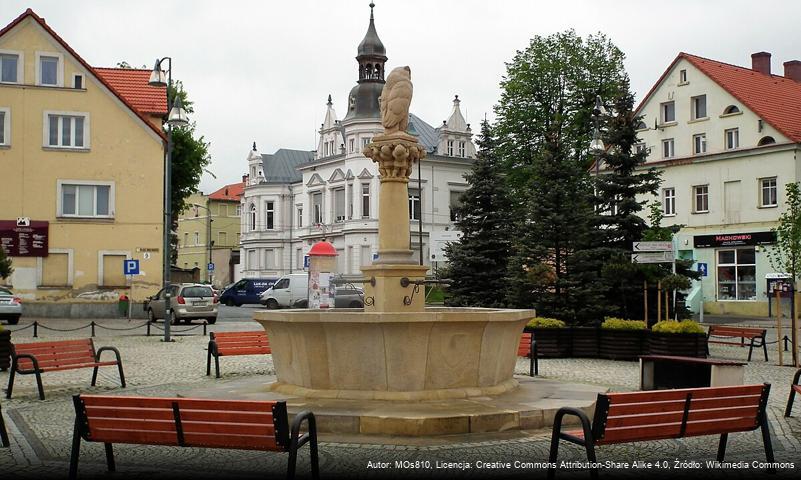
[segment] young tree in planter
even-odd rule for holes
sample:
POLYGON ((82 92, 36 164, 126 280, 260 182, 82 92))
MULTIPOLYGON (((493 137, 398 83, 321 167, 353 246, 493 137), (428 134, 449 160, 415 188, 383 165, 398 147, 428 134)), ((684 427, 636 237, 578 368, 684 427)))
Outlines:
MULTIPOLYGON (((797 280, 801 274, 801 189, 798 182, 786 184, 786 211, 780 215, 778 226, 771 230, 776 233, 776 243, 766 250, 771 264, 774 269, 790 275, 794 283, 794 289, 797 293, 797 280)), ((797 313, 795 310, 791 320, 793 350, 792 355, 793 365, 799 366, 797 313)))
POLYGON ((480 137, 477 142, 480 148, 470 172, 465 175, 465 180, 471 185, 461 198, 462 204, 457 210, 459 217, 455 226, 463 233, 460 242, 448 244, 446 252, 449 262, 445 275, 454 282, 448 289, 447 305, 458 306, 502 307, 506 304, 506 271, 511 249, 512 223, 511 201, 508 197, 505 178, 495 152, 496 141, 491 127, 486 119, 482 124, 480 137))
POLYGON ((647 150, 636 151, 637 129, 643 117, 634 115, 634 96, 629 89, 629 82, 625 80, 621 94, 613 102, 613 115, 606 117, 603 141, 607 148, 597 158, 603 171, 596 178, 596 209, 600 243, 606 247, 604 273, 611 287, 607 297, 609 304, 615 307, 616 312, 629 319, 642 313, 641 303, 641 282, 635 279, 640 275, 637 266, 631 263, 630 253, 634 242, 642 240, 644 232, 648 227, 641 214, 647 201, 637 199, 656 192, 661 182, 659 173, 653 168, 643 169, 647 156, 647 150))

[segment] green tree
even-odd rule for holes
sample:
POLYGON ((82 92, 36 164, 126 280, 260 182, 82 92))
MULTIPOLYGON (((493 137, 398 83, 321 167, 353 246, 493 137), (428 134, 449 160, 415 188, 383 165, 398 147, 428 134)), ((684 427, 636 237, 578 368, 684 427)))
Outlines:
MULTIPOLYGON (((780 216, 777 227, 772 229, 776 234, 776 243, 766 250, 772 267, 776 270, 790 275, 795 285, 794 290, 798 290, 798 280, 801 275, 801 189, 798 182, 794 182, 786 184, 786 209, 780 216)), ((791 324, 793 349, 792 353, 793 365, 799 366, 797 312, 794 313, 791 324)))
POLYGON ((12 261, 10 257, 6 255, 5 250, 0 246, 0 278, 5 279, 9 277, 13 272, 12 261))
POLYGON ((447 305, 458 306, 502 307, 507 303, 504 295, 506 271, 511 249, 512 212, 505 182, 505 176, 495 152, 496 139, 489 123, 484 119, 478 140, 479 150, 477 157, 465 179, 470 186, 461 197, 462 204, 457 210, 459 218, 456 222, 457 229, 463 233, 459 243, 450 243, 445 250, 450 263, 443 274, 454 281, 448 289, 447 305))
POLYGON ((597 236, 592 189, 588 168, 592 160, 588 150, 593 128, 591 117, 596 95, 615 99, 624 87, 626 76, 623 66, 624 54, 602 34, 591 35, 585 40, 570 30, 545 37, 534 37, 525 50, 519 51, 507 66, 506 74, 501 83, 502 95, 495 109, 497 120, 498 154, 504 163, 514 204, 515 232, 514 254, 510 261, 508 299, 512 306, 537 308, 540 314, 578 322, 597 320, 609 309, 604 296, 605 286, 600 278, 602 259, 595 243, 597 236))
POLYGON ((603 140, 606 148, 596 159, 603 170, 595 179, 596 191, 596 220, 599 227, 598 240, 605 248, 601 253, 605 258, 603 274, 610 288, 607 295, 607 302, 615 310, 611 312, 629 319, 642 314, 642 266, 631 263, 630 254, 633 242, 642 240, 648 226, 642 215, 647 196, 655 194, 660 184, 660 173, 653 168, 643 168, 647 158, 647 150, 637 151, 637 129, 643 117, 634 114, 634 97, 629 88, 628 81, 624 81, 622 92, 612 103, 612 115, 604 116, 603 140))

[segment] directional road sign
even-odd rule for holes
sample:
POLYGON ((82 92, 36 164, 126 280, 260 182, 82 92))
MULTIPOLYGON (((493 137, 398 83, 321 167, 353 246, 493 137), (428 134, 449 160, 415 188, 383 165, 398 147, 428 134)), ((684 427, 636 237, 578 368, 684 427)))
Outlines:
POLYGON ((641 242, 633 242, 633 252, 651 252, 672 251, 673 247, 672 242, 668 241, 645 241, 641 242))
POLYGON ((140 273, 139 260, 135 259, 125 259, 124 262, 124 275, 139 275, 140 273))
POLYGON ((706 263, 700 263, 700 261, 697 265, 697 271, 700 272, 703 277, 709 276, 708 275, 708 264, 706 263))
POLYGON ((632 263, 637 263, 641 264, 646 263, 672 263, 674 260, 674 256, 672 251, 663 251, 659 252, 655 252, 633 253, 631 257, 632 263))

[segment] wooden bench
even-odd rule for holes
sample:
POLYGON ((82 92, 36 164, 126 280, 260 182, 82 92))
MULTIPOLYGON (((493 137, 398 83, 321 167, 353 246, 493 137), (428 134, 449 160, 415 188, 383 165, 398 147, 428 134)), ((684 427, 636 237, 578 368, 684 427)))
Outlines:
POLYGON ((798 383, 801 379, 801 368, 795 374, 791 385, 790 392, 784 416, 786 417, 790 417, 792 408, 795 398, 796 393, 801 394, 801 385, 798 383))
POLYGON ((691 357, 657 355, 640 356, 640 390, 653 390, 667 388, 691 388, 742 385, 744 381, 744 369, 745 363, 737 361, 691 357))
MULTIPOLYGON (((588 461, 592 464, 596 463, 595 446, 709 435, 721 435, 716 458, 720 463, 724 460, 728 434, 738 432, 750 431, 760 428, 767 461, 773 464, 774 458, 766 409, 771 384, 654 391, 598 394, 592 422, 582 410, 570 407, 560 408, 555 415, 550 449, 548 479, 554 478, 560 439, 585 447, 588 461), (564 415, 572 415, 579 418, 583 430, 561 432, 562 423, 564 415)), ((590 470, 592 479, 597 478, 598 469, 591 466, 590 470)))
POLYGON ((0 444, 4 447, 10 447, 10 443, 3 418, 1 408, 0 411, 0 444))
POLYGON ((748 361, 751 361, 752 353, 754 348, 762 347, 766 361, 768 361, 768 355, 767 346, 765 338, 766 333, 766 329, 740 327, 725 325, 710 325, 707 337, 709 343, 714 343, 734 345, 745 347, 745 338, 750 339, 749 348, 748 361), (712 337, 740 338, 739 342, 734 341, 711 340, 712 337), (761 342, 758 344, 754 343, 757 339, 761 342))
POLYGON ((69 471, 69 479, 77 478, 81 440, 104 443, 108 470, 113 473, 116 469, 113 451, 114 443, 289 452, 287 478, 294 478, 299 448, 308 442, 311 456, 311 472, 314 479, 319 478, 316 423, 312 412, 305 411, 295 416, 290 429, 285 402, 175 398, 75 395, 73 401, 76 414, 69 471), (300 436, 300 426, 306 420, 308 432, 300 436))
POLYGON ((207 356, 207 371, 206 376, 210 375, 211 360, 214 356, 216 373, 216 378, 220 378, 219 357, 226 356, 264 354, 271 354, 271 350, 266 332, 262 331, 242 331, 238 332, 211 332, 207 356))
POLYGON ((530 359, 529 372, 529 376, 533 376, 538 375, 538 359, 536 343, 531 333, 523 333, 519 343, 517 356, 526 357, 530 359))
POLYGON ((45 399, 40 373, 83 368, 94 368, 91 385, 96 386, 98 367, 117 365, 121 384, 124 389, 126 385, 120 353, 116 348, 105 346, 96 351, 92 339, 44 342, 23 344, 12 344, 12 363, 6 397, 11 398, 16 374, 35 374, 40 400, 45 399), (115 355, 117 360, 100 362, 100 357, 103 351, 112 351, 115 355))

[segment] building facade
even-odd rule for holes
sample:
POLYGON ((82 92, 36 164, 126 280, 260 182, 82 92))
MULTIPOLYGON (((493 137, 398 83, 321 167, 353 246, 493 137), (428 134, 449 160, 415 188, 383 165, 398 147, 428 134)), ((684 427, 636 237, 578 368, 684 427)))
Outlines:
MULTIPOLYGON (((303 270, 305 256, 312 244, 324 238, 333 244, 337 251, 337 273, 359 274, 361 265, 370 265, 377 253, 379 182, 377 167, 361 153, 373 136, 383 133, 379 108, 379 97, 385 82, 386 49, 377 35, 372 9, 368 29, 357 50, 357 85, 349 92, 346 114, 340 121, 329 96, 316 151, 279 150, 273 154, 261 155, 254 146, 248 157, 248 176, 242 201, 241 256, 243 275, 249 277, 282 275, 303 270)), ((458 96, 454 98, 450 117, 435 128, 415 115, 410 115, 409 132, 418 136, 428 155, 412 174, 409 184, 410 246, 417 258, 430 265, 431 239, 441 233, 453 230, 454 215, 451 210, 467 186, 463 176, 471 167, 475 152, 470 125, 463 119, 458 96)))
POLYGON ((26 315, 89 316, 116 313, 116 298, 123 293, 137 302, 158 291, 162 281, 162 192, 164 140, 160 119, 166 114, 166 90, 147 86, 148 71, 93 68, 30 9, 0 31, 0 168, 4 175, 0 208, 0 233, 4 247, 12 257, 14 272, 6 281, 24 301, 26 315), (139 259, 139 275, 125 276, 124 260, 139 259))
POLYGON ((717 314, 768 315, 767 275, 779 273, 769 260, 766 250, 774 243, 775 237, 771 232, 785 208, 785 186, 801 179, 801 61, 784 62, 784 76, 771 73, 769 52, 752 54, 752 68, 736 66, 684 53, 678 55, 639 106, 638 113, 644 116, 638 134, 642 143, 637 147, 649 150, 647 165, 661 170, 663 182, 658 198, 665 216, 664 224, 678 224, 683 226, 674 241, 678 257, 696 261, 695 267, 704 275, 687 298, 691 308, 717 314))
POLYGON ((221 288, 236 281, 236 270, 239 263, 239 245, 241 208, 240 204, 244 188, 244 181, 225 186, 208 195, 198 192, 186 199, 187 208, 178 216, 178 250, 176 266, 183 269, 200 268, 200 279, 221 288), (207 268, 210 262, 213 266, 213 271, 207 268))

